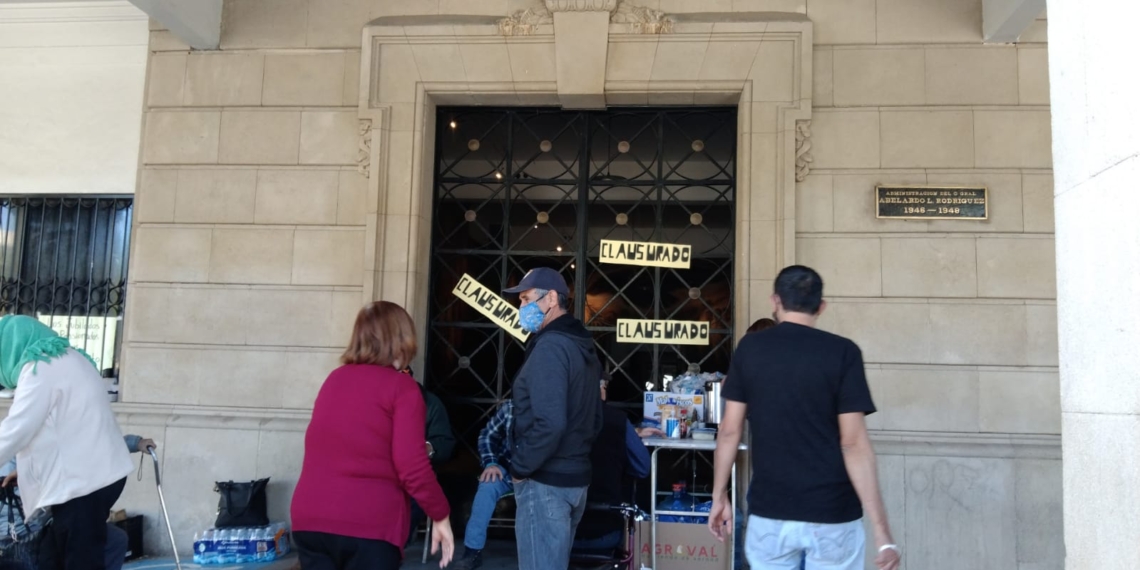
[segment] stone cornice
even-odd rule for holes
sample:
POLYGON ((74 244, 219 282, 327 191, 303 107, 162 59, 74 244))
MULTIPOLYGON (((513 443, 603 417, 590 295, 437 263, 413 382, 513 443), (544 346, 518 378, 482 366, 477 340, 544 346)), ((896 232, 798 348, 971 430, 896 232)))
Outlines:
MULTIPOLYGON (((133 428, 138 427, 170 427, 259 431, 280 431, 303 432, 307 428, 311 415, 311 409, 271 409, 128 403, 119 402, 111 405, 121 426, 133 428)), ((6 416, 11 403, 11 399, 2 399, 0 403, 0 416, 6 416)))
POLYGON ((0 24, 61 23, 106 22, 123 21, 146 21, 149 17, 143 12, 126 0, 114 1, 44 2, 0 3, 0 24))
POLYGON ((311 416, 311 410, 293 409, 268 409, 170 405, 126 403, 115 403, 113 408, 121 425, 131 426, 178 427, 262 431, 305 431, 311 416))
POLYGON ((612 12, 617 8, 618 0, 542 0, 546 8, 550 13, 565 12, 598 11, 612 12))
POLYGON ((609 12, 611 22, 617 24, 627 24, 635 34, 655 34, 670 33, 673 28, 673 19, 660 10, 638 6, 627 0, 544 0, 528 8, 511 14, 499 21, 499 33, 505 36, 522 36, 533 35, 541 26, 553 23, 553 14, 563 12, 609 12))
POLYGON ((889 431, 872 430, 870 434, 877 454, 884 455, 978 457, 1033 459, 1061 459, 1061 435, 1037 434, 1010 434, 889 431))

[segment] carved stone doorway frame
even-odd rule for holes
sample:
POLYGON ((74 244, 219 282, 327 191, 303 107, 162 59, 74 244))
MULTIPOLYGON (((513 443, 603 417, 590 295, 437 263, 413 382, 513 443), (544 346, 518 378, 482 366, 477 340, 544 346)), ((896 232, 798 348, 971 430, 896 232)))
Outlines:
POLYGON ((809 167, 812 70, 812 24, 801 15, 755 13, 700 14, 676 19, 644 9, 574 10, 577 6, 610 5, 600 0, 549 0, 555 9, 570 7, 568 12, 529 10, 504 19, 456 16, 402 17, 381 18, 364 28, 359 101, 361 174, 368 177, 364 298, 401 303, 415 319, 421 344, 426 340, 436 106, 562 106, 570 108, 636 105, 738 105, 735 328, 740 336, 752 321, 771 312, 767 299, 778 269, 795 261, 795 185, 809 167))

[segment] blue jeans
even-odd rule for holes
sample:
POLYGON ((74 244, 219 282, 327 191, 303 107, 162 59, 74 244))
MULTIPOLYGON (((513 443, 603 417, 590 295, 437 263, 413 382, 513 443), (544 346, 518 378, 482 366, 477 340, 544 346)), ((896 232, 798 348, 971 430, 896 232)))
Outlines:
POLYGON ((745 551, 752 570, 863 570, 865 561, 865 535, 862 520, 836 524, 822 524, 793 521, 784 521, 751 516, 748 523, 745 551))
POLYGON ((499 499, 513 490, 513 486, 508 475, 500 480, 488 482, 480 482, 472 506, 471 514, 466 526, 464 544, 468 550, 482 550, 486 542, 488 525, 494 513, 499 499))
POLYGON ((516 537, 520 570, 544 570, 568 567, 572 542, 577 526, 583 515, 586 505, 587 487, 564 488, 551 486, 532 480, 526 480, 515 483, 515 495, 517 507, 516 522, 516 537))
POLYGON ((105 570, 120 570, 123 566, 128 548, 128 536, 126 532, 115 525, 111 523, 107 523, 107 540, 104 548, 105 566, 105 570))

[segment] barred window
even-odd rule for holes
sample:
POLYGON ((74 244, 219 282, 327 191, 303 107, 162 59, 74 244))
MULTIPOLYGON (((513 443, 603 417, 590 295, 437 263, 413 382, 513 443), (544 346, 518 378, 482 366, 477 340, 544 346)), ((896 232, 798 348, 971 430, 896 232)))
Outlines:
POLYGON ((70 339, 72 344, 91 355, 101 370, 116 370, 122 329, 122 317, 125 300, 133 197, 129 196, 100 196, 78 195, 34 196, 0 196, 0 314, 21 314, 35 317, 70 339))

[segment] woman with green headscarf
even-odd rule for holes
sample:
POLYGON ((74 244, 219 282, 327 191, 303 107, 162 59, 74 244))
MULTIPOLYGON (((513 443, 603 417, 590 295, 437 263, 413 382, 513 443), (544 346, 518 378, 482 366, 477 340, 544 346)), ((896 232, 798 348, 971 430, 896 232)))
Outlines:
POLYGON ((43 509, 51 509, 52 521, 46 543, 50 545, 55 559, 64 570, 103 570, 103 551, 107 536, 105 520, 122 491, 132 466, 121 432, 113 414, 103 381, 89 356, 71 347, 68 341, 34 318, 23 316, 0 317, 0 385, 15 392, 9 414, 0 424, 0 464, 6 463, 15 456, 19 465, 19 483, 26 514, 30 518, 43 509))

